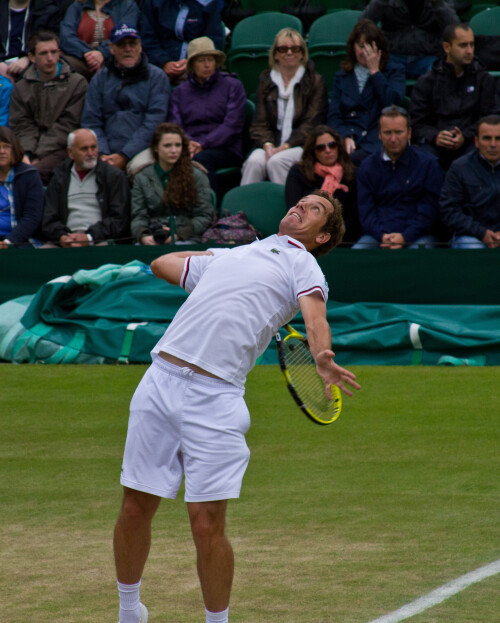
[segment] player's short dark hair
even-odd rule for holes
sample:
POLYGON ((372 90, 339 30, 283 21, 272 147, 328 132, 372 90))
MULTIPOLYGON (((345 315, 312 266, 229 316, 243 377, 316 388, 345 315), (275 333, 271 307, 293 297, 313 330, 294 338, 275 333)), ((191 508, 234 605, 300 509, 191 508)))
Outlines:
POLYGON ((328 200, 334 209, 329 214, 326 222, 321 232, 329 233, 330 237, 328 241, 317 247, 311 251, 312 255, 316 257, 327 254, 341 242, 345 233, 345 225, 343 217, 343 209, 340 201, 325 191, 321 190, 316 190, 309 194, 321 197, 328 200))
POLYGON ((492 114, 481 118, 477 123, 476 134, 477 136, 479 133, 479 128, 482 124, 486 124, 495 126, 500 125, 500 115, 496 114, 492 114))
POLYGON ((59 48, 60 46, 60 40, 58 35, 54 32, 47 30, 38 30, 31 35, 28 40, 28 47, 29 53, 34 55, 36 51, 36 47, 39 42, 57 41, 56 42, 59 48))
POLYGON ((24 151, 19 140, 16 135, 9 127, 5 126, 0 126, 0 142, 9 144, 12 150, 12 154, 13 164, 16 165, 21 163, 24 155, 24 151))
POLYGON ((461 30, 466 31, 471 30, 469 23, 465 22, 460 23, 456 23, 448 24, 444 29, 442 34, 442 38, 443 42, 446 42, 450 44, 457 38, 456 30, 461 30))

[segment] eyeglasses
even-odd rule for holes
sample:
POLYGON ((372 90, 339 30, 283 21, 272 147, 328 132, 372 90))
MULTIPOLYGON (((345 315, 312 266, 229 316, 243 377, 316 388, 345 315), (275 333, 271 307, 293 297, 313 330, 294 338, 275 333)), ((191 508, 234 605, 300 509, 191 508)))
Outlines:
POLYGON ((319 152, 323 152, 324 151, 328 148, 331 150, 337 149, 337 145, 336 141, 329 141, 331 142, 319 144, 315 146, 315 150, 319 152))
POLYGON ((276 47, 276 51, 279 53, 284 54, 288 53, 288 51, 290 51, 294 54, 298 54, 298 53, 302 52, 302 48, 300 45, 286 46, 282 45, 276 47))

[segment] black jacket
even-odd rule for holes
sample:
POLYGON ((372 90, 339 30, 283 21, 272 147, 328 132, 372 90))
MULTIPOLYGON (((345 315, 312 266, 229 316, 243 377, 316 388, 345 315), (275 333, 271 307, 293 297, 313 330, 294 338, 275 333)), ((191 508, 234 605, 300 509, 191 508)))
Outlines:
POLYGON ((460 22, 454 8, 444 0, 421 0, 423 6, 420 13, 416 18, 412 16, 407 3, 402 0, 371 0, 367 7, 363 12, 362 17, 369 19, 376 23, 380 22, 388 43, 390 54, 397 54, 423 56, 439 56, 442 51, 441 38, 442 31, 447 24, 460 22))
POLYGON ((459 127, 464 135, 466 144, 471 144, 475 135, 477 122, 481 117, 492 113, 494 109, 495 80, 486 70, 481 62, 476 59, 468 66, 460 77, 456 77, 454 67, 443 57, 435 62, 431 70, 418 79, 412 90, 410 106, 410 114, 412 125, 412 139, 414 144, 435 144, 436 137, 441 130, 451 130, 455 126, 459 127))
POLYGON ((452 234, 460 235, 470 235, 482 240, 487 230, 500 231, 500 165, 494 167, 480 155, 477 149, 471 153, 459 158, 453 162, 445 178, 440 199, 440 206, 441 218, 452 234))
MULTIPOLYGON (((89 227, 86 232, 90 234, 96 242, 111 239, 121 239, 130 236, 130 191, 128 181, 124 173, 119 169, 100 160, 96 166, 97 198, 101 209, 102 219, 89 227)), ((42 233, 45 240, 53 242, 58 242, 61 236, 72 231, 66 225, 68 214, 68 191, 73 160, 67 159, 55 168, 54 174, 46 190, 42 223, 42 233)))

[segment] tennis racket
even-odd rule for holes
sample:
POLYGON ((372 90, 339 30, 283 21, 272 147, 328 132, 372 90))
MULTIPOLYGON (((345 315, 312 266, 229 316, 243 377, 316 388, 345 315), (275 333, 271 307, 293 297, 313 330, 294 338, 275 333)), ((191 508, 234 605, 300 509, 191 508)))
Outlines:
POLYGON ((327 399, 325 392, 325 384, 317 373, 315 361, 311 354, 306 338, 290 325, 285 325, 283 328, 289 333, 283 338, 278 331, 275 336, 280 366, 288 388, 296 403, 307 416, 317 424, 324 425, 333 423, 340 415, 342 403, 340 390, 336 385, 331 386, 332 401, 327 399))

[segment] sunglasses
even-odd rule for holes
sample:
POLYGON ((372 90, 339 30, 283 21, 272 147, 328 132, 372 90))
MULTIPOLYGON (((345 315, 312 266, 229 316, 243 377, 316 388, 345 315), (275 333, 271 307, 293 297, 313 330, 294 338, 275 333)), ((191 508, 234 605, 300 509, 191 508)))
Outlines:
POLYGON ((285 54, 289 51, 290 51, 295 54, 302 52, 302 47, 298 45, 288 46, 281 45, 276 47, 276 50, 278 53, 285 54))
POLYGON ((331 151, 332 150, 336 149, 338 147, 336 141, 329 141, 331 142, 319 144, 315 146, 315 150, 319 152, 325 151, 328 147, 331 151))

